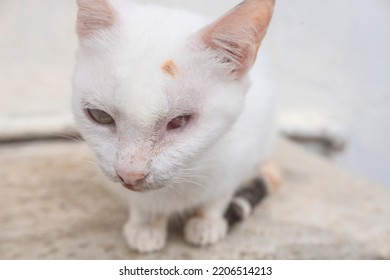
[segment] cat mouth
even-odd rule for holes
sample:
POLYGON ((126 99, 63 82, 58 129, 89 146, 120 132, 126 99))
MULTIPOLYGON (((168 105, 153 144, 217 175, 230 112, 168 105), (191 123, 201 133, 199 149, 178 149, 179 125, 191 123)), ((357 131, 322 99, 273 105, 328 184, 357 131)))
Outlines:
POLYGON ((140 182, 136 182, 136 184, 130 184, 119 177, 115 176, 110 178, 113 182, 117 183, 128 190, 134 192, 141 193, 145 193, 155 191, 164 188, 167 184, 168 182, 160 179, 156 180, 156 178, 151 178, 151 176, 149 176, 140 182))
POLYGON ((143 184, 139 185, 133 185, 122 183, 121 185, 127 189, 134 192, 141 193, 145 193, 157 190, 162 188, 164 186, 159 186, 155 185, 152 187, 143 184))
POLYGON ((123 186, 127 189, 131 191, 141 193, 145 193, 149 191, 150 191, 150 190, 141 186, 136 186, 128 184, 122 183, 122 187, 123 186))

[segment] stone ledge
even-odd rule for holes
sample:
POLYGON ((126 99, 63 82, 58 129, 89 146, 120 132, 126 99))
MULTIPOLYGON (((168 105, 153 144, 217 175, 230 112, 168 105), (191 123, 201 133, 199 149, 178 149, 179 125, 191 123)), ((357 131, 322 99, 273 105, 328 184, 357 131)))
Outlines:
POLYGON ((0 145, 0 206, 0 259, 390 259, 390 192, 353 176, 318 157, 307 153, 288 141, 282 140, 275 154, 276 161, 282 166, 285 176, 283 187, 275 194, 266 199, 249 219, 235 228, 223 242, 207 248, 196 248, 184 243, 180 227, 172 226, 167 247, 160 252, 143 256, 128 250, 121 234, 121 227, 126 219, 127 211, 125 205, 111 196, 102 185, 102 176, 97 170, 90 153, 84 144, 54 141, 22 144, 0 145))
POLYGON ((26 141, 36 139, 49 139, 60 138, 65 139, 80 136, 73 119, 73 116, 70 114, 46 115, 39 116, 39 115, 12 117, 0 117, 0 144, 15 141, 26 141))

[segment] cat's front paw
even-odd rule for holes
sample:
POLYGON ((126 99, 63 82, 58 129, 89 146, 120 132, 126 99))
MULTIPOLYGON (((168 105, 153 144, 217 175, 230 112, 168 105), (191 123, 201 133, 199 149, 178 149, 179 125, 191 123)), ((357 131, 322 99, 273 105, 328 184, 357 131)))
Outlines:
POLYGON ((184 229, 184 233, 186 241, 193 245, 202 246, 214 244, 222 239, 226 236, 228 229, 228 224, 226 220, 222 218, 194 217, 187 221, 184 229))
POLYGON ((150 253, 162 249, 165 245, 167 237, 167 232, 166 228, 162 226, 150 225, 141 225, 128 222, 124 225, 123 232, 125 237, 128 245, 131 249, 135 250, 141 253, 150 253))

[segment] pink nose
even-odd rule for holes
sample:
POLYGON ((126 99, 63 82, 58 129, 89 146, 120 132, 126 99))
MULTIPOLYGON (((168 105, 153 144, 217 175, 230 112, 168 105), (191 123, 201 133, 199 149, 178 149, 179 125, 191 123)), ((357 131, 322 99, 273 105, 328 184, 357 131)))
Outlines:
POLYGON ((123 182, 124 184, 132 186, 136 186, 140 185, 143 181, 147 174, 141 174, 126 172, 122 172, 118 171, 117 173, 120 178, 123 182))

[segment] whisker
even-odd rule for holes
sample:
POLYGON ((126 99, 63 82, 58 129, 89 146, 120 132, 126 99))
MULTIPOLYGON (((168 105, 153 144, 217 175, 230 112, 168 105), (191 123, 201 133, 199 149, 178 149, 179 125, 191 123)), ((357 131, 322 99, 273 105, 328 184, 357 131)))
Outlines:
POLYGON ((200 187, 207 189, 206 188, 203 184, 202 184, 196 181, 185 178, 177 178, 177 180, 175 180, 177 183, 194 185, 200 187))

